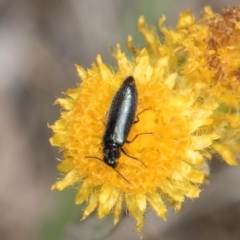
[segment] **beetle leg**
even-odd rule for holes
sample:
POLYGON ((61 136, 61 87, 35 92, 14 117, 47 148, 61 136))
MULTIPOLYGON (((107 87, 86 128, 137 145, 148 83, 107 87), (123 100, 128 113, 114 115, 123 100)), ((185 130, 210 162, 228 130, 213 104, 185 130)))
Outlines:
POLYGON ((143 162, 137 158, 131 156, 127 154, 123 148, 120 148, 121 150, 124 154, 125 155, 128 157, 138 161, 146 167, 147 166, 143 163, 145 162, 143 162))
POLYGON ((130 140, 126 140, 126 143, 132 143, 138 136, 146 134, 154 134, 151 132, 147 132, 145 133, 141 133, 136 135, 133 139, 129 141, 130 140))
POLYGON ((101 119, 101 123, 102 122, 104 126, 106 126, 105 122, 101 119))
POLYGON ((132 123, 135 124, 139 122, 139 117, 137 117, 145 111, 149 109, 145 109, 143 110, 139 113, 136 115, 136 120, 132 123))

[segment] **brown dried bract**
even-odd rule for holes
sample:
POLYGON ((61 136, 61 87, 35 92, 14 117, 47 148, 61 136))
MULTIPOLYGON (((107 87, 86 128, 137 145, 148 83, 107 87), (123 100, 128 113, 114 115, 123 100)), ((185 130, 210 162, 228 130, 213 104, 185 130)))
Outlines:
MULTIPOLYGON (((216 77, 216 81, 221 80, 227 76, 229 77, 231 75, 229 72, 225 72, 226 67, 229 63, 222 59, 221 52, 220 50, 224 49, 228 52, 227 47, 231 47, 231 46, 236 44, 240 39, 240 31, 236 28, 236 24, 240 22, 240 6, 234 7, 224 7, 222 10, 222 14, 216 15, 207 20, 202 23, 208 26, 210 32, 210 36, 207 40, 207 48, 206 59, 209 69, 213 69, 217 70, 216 77)), ((240 70, 238 70, 234 72, 236 73, 237 79, 240 79, 240 70)))

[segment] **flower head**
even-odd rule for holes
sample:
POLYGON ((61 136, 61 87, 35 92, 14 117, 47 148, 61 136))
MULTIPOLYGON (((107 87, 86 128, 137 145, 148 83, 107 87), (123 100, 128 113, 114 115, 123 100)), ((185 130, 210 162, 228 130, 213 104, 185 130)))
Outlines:
MULTIPOLYGON (((75 202, 79 204, 86 201, 87 205, 83 215, 83 219, 96 209, 100 218, 112 212, 116 224, 124 205, 137 222, 137 230, 141 231, 144 221, 144 217, 147 207, 152 208, 158 216, 164 219, 168 206, 172 206, 177 212, 181 210, 185 197, 194 198, 199 197, 200 185, 208 174, 206 161, 211 158, 211 150, 226 153, 222 150, 224 146, 231 153, 226 143, 240 135, 233 130, 239 127, 236 123, 240 117, 234 120, 232 115, 227 116, 221 109, 221 101, 218 92, 225 84, 218 86, 216 78, 218 72, 208 67, 207 47, 210 32, 208 18, 202 22, 196 22, 189 12, 185 12, 181 15, 176 30, 169 30, 163 27, 164 18, 160 18, 160 28, 165 36, 165 41, 161 42, 154 29, 148 29, 145 25, 142 16, 139 21, 139 29, 145 37, 147 42, 146 47, 139 49, 132 45, 130 36, 128 40, 128 46, 136 55, 133 60, 129 60, 121 50, 119 44, 114 55, 117 62, 117 68, 113 69, 104 64, 99 54, 91 69, 85 71, 81 66, 75 66, 82 81, 77 88, 68 90, 65 94, 65 98, 60 98, 55 102, 62 107, 61 118, 51 126, 54 134, 50 141, 53 146, 57 146, 64 151, 63 159, 57 169, 65 173, 65 177, 53 185, 53 189, 61 190, 76 183, 79 188, 75 202), (122 83, 129 75, 134 77, 138 94, 137 114, 141 112, 138 123, 132 124, 128 140, 134 139, 138 134, 142 134, 129 144, 125 143, 123 148, 127 155, 122 153, 116 169, 110 167, 102 161, 103 157, 102 140, 110 106, 113 98, 122 83), (227 121, 227 133, 223 131, 223 122, 227 121), (136 157, 136 161, 126 155, 136 157), (210 86, 214 95, 211 95, 210 86), (221 113, 224 120, 220 118, 221 113)), ((229 161, 229 156, 225 156, 229 161)))
MULTIPOLYGON (((238 165, 237 157, 240 152, 238 147, 240 143, 239 107, 240 95, 240 61, 239 57, 240 51, 239 41, 240 37, 240 7, 224 7, 221 14, 217 14, 212 11, 210 7, 205 7, 202 16, 196 20, 189 10, 181 13, 177 25, 175 29, 167 29, 164 25, 165 17, 160 18, 159 23, 160 29, 164 36, 164 41, 160 41, 154 30, 146 27, 143 16, 139 20, 139 30, 143 35, 147 44, 146 48, 153 61, 167 55, 171 66, 169 71, 177 71, 179 75, 177 83, 179 88, 196 92, 199 100, 203 104, 215 103, 219 106, 213 114, 214 122, 213 126, 215 133, 221 135, 218 141, 211 147, 215 152, 219 153, 226 162, 231 165, 238 165)), ((128 46, 137 55, 139 51, 131 44, 132 38, 128 38, 128 46)))

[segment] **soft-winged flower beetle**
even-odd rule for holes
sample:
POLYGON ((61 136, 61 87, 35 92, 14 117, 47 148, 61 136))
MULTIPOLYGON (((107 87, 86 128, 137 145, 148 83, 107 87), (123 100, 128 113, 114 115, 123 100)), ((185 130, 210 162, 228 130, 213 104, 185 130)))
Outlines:
POLYGON ((103 153, 103 160, 96 157, 86 156, 86 158, 94 158, 105 162, 109 166, 111 167, 119 174, 129 183, 129 181, 120 173, 115 169, 118 164, 117 160, 121 157, 120 150, 127 156, 136 160, 140 162, 145 166, 143 162, 136 158, 128 155, 123 149, 122 147, 125 143, 129 143, 135 140, 139 135, 146 134, 153 134, 151 133, 142 133, 135 136, 132 141, 126 141, 132 126, 134 123, 139 121, 138 117, 139 113, 137 116, 137 120, 135 121, 138 99, 138 95, 134 79, 131 75, 125 79, 113 98, 110 108, 108 113, 107 122, 105 126, 105 131, 102 139, 103 153))

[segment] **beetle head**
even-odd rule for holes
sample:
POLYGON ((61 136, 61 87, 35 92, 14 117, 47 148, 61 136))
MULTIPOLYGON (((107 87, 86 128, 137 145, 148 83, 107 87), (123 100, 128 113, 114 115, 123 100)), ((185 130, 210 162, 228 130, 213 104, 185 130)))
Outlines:
POLYGON ((103 160, 105 163, 113 168, 115 168, 117 165, 118 164, 117 161, 119 159, 120 155, 119 148, 116 146, 107 146, 103 148, 103 156, 104 156, 103 160))

